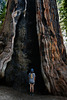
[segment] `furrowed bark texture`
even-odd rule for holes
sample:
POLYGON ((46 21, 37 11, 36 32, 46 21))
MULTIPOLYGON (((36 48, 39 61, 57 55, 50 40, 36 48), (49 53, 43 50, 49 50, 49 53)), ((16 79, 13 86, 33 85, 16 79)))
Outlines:
POLYGON ((26 22, 27 18, 26 20, 26 14, 27 4, 26 0, 19 0, 21 1, 15 0, 8 0, 7 11, 7 13, 3 28, 3 29, 0 35, 0 42, 1 40, 0 47, 0 77, 4 77, 5 75, 5 79, 8 85, 13 85, 14 87, 16 86, 18 90, 18 87, 22 87, 23 86, 24 88, 23 84, 24 84, 26 88, 27 82, 27 67, 29 60, 27 59, 26 48, 26 39, 27 35, 26 22))
MULTIPOLYGON (((21 15, 22 15, 22 18, 24 16, 25 17, 26 10, 27 4, 26 0, 21 1, 21 0, 20 1, 14 0, 16 1, 11 0, 9 1, 8 2, 8 6, 6 19, 4 25, 3 32, 2 30, 3 38, 5 35, 5 39, 6 39, 4 44, 1 42, 1 48, 3 44, 4 45, 5 43, 5 45, 4 49, 0 56, 0 71, 2 76, 4 76, 4 73, 8 62, 11 60, 13 52, 14 45, 14 41, 16 33, 16 29, 18 21, 21 15)), ((24 32, 24 35, 25 35, 26 32, 24 32)), ((22 23, 25 24, 24 22, 22 23)), ((22 19, 24 20, 24 18, 22 19)), ((24 31, 24 29, 22 30, 24 31)))
POLYGON ((60 28, 59 23, 59 21, 57 9, 56 0, 8 0, 7 13, 4 24, 2 32, 0 34, 0 76, 3 77, 5 76, 7 84, 8 83, 9 83, 14 86, 22 88, 24 91, 24 88, 26 88, 28 80, 27 77, 27 72, 31 69, 29 68, 33 67, 36 73, 36 83, 40 90, 45 92, 54 94, 55 95, 66 95, 67 97, 67 58, 65 48, 63 43, 63 39, 60 28))
POLYGON ((37 26, 37 30, 39 45, 40 50, 41 62, 41 69, 44 80, 44 82, 50 93, 51 91, 53 94, 62 95, 67 95, 67 67, 66 63, 67 59, 65 49, 63 42, 63 40, 62 35, 60 30, 59 21, 57 9, 56 0, 36 0, 36 16, 37 26))

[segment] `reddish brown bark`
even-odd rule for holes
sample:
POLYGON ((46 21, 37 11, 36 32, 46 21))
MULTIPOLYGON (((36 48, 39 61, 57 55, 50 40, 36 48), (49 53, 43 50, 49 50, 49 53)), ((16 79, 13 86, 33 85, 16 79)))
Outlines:
POLYGON ((37 27, 37 31, 39 44, 41 59, 42 74, 44 79, 45 84, 47 87, 50 93, 51 91, 54 94, 63 95, 67 95, 67 68, 66 61, 67 59, 65 49, 63 42, 63 40, 62 35, 60 30, 59 21, 56 2, 55 0, 51 1, 53 0, 37 0, 36 3, 36 13, 37 27), (46 77, 43 76, 46 75, 46 77))

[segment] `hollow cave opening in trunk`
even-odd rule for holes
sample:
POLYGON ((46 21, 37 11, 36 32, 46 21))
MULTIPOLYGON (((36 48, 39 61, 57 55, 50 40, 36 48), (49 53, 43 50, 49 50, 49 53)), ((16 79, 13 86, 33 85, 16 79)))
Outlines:
POLYGON ((48 91, 46 87, 45 86, 43 78, 41 72, 41 62, 40 57, 39 46, 37 33, 36 28, 36 5, 35 7, 36 3, 35 5, 35 0, 28 0, 28 12, 27 19, 28 17, 27 21, 28 19, 27 24, 27 35, 28 41, 30 41, 27 45, 27 51, 30 51, 28 53, 28 57, 31 61, 31 63, 29 65, 29 72, 31 68, 34 68, 34 72, 36 73, 36 78, 35 91, 40 91, 38 92, 48 94, 48 91))

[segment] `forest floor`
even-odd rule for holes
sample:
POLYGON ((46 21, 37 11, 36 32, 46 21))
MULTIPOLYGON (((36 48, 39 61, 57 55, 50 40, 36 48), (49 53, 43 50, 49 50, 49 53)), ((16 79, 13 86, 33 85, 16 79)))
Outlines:
POLYGON ((41 95, 35 94, 34 96, 30 96, 30 95, 26 93, 22 93, 17 91, 12 88, 3 86, 0 86, 0 100, 67 100, 67 97, 57 96, 45 95, 41 95))

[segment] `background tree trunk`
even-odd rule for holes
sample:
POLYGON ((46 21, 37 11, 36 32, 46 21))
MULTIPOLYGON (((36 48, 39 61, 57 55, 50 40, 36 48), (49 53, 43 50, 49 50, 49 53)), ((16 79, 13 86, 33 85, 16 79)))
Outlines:
POLYGON ((57 10, 56 0, 14 0, 8 0, 7 13, 4 24, 2 32, 0 34, 0 73, 1 77, 5 77, 6 82, 14 86, 21 87, 26 90, 27 85, 28 83, 27 74, 29 71, 31 67, 33 67, 35 71, 37 77, 36 78, 36 86, 40 87, 39 88, 39 91, 43 91, 45 92, 54 94, 59 95, 67 95, 67 58, 65 48, 63 43, 63 39, 60 28, 59 23, 58 15, 57 10))

